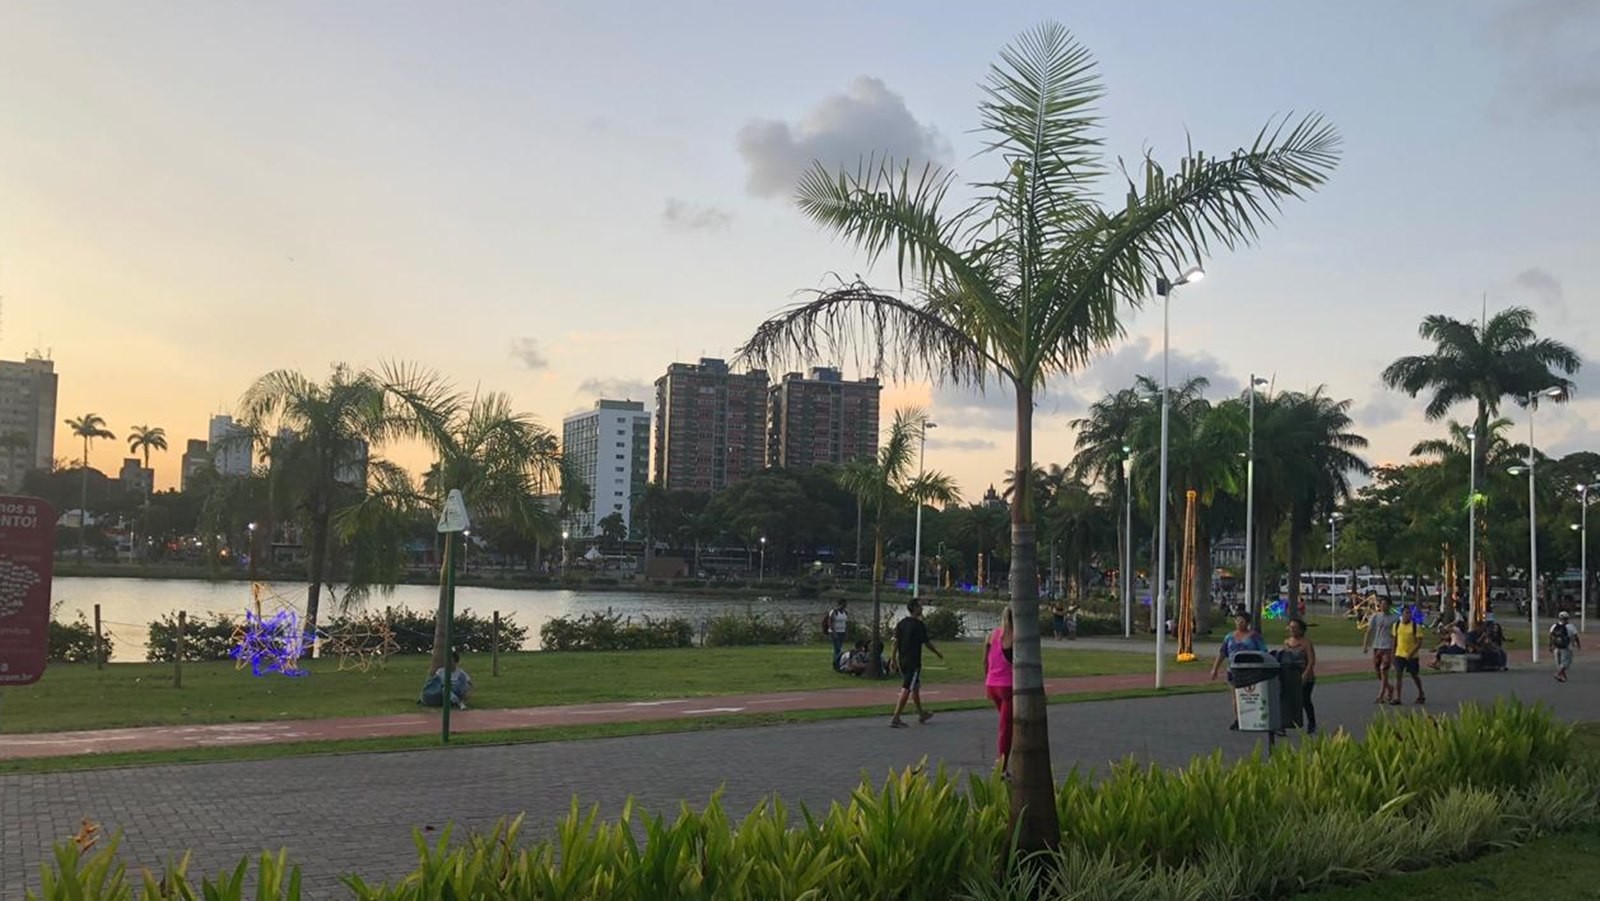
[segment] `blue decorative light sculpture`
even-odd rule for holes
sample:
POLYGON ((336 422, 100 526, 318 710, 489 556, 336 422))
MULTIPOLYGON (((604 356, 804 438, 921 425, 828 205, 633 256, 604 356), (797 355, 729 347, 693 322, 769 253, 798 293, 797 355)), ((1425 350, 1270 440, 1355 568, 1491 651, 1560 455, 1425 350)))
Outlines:
POLYGON ((312 646, 312 636, 306 634, 297 614, 292 610, 281 610, 267 618, 253 610, 247 610, 245 622, 235 629, 235 644, 230 653, 239 669, 249 665, 253 674, 257 677, 276 673, 292 677, 305 676, 308 672, 298 666, 299 658, 312 646))
POLYGON ((1264 610, 1264 616, 1268 619, 1278 620, 1286 618, 1288 613, 1288 602, 1282 599, 1278 599, 1267 605, 1264 610))

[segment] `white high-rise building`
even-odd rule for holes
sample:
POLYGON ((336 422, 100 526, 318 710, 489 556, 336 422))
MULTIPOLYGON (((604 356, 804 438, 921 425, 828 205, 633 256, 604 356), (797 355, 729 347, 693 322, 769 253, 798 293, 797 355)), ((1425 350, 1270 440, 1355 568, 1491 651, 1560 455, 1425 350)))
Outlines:
POLYGON ((228 415, 221 414, 210 417, 208 446, 213 458, 213 465, 220 474, 227 476, 247 476, 251 473, 254 447, 250 432, 228 415))
POLYGON ((53 362, 38 355, 30 355, 21 362, 0 360, 0 490, 11 492, 20 490, 27 472, 36 469, 49 469, 52 463, 57 422, 56 410, 58 377, 53 369, 53 362))
POLYGON ((634 534, 633 505, 643 494, 649 470, 651 416, 642 402, 603 399, 596 402, 594 409, 564 418, 562 451, 570 471, 589 487, 592 499, 589 509, 576 513, 570 523, 564 524, 574 537, 594 537, 601 533, 599 523, 614 512, 621 515, 630 535, 634 534))

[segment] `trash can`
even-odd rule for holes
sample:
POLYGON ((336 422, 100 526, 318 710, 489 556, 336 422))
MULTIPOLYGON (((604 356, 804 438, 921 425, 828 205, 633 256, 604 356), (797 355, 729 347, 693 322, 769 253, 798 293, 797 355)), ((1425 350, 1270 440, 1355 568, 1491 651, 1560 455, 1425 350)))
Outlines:
POLYGON ((1254 651, 1238 651, 1233 654, 1229 662, 1230 681, 1234 690, 1240 731, 1277 733, 1282 730, 1281 719, 1280 677, 1281 664, 1268 653, 1254 651))

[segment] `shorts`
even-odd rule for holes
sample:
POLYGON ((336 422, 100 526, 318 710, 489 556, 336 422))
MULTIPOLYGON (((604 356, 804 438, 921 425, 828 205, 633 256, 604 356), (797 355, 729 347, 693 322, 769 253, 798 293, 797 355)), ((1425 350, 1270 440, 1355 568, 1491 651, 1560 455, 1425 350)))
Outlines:
POLYGON ((1564 670, 1571 667, 1573 659, 1573 650, 1570 648, 1555 649, 1555 658, 1557 667, 1564 670))
POLYGON ((1394 658, 1394 668, 1398 674, 1403 675, 1408 674, 1417 676, 1420 672, 1419 657, 1397 657, 1394 658))
POLYGON ((1375 648, 1372 649, 1372 656, 1375 669, 1382 671, 1392 668, 1394 660, 1394 648, 1375 648))
POLYGON ((917 691, 920 687, 920 663, 914 667, 908 669, 902 664, 902 688, 907 691, 917 691))

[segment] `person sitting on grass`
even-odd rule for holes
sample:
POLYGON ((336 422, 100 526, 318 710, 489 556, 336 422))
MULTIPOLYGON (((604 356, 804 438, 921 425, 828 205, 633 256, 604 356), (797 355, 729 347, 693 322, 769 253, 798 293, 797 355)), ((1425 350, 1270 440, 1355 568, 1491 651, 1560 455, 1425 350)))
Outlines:
MULTIPOLYGON (((449 703, 461 710, 467 710, 466 699, 472 691, 473 683, 468 673, 460 667, 460 652, 451 651, 451 689, 449 703)), ((425 706, 441 706, 444 701, 444 687, 445 669, 441 667, 432 674, 423 687, 419 702, 425 706)))
POLYGON ((1483 668, 1493 671, 1502 671, 1506 669, 1507 659, 1506 653, 1498 638, 1504 634, 1499 630, 1497 625, 1480 620, 1472 631, 1468 633, 1468 641, 1469 651, 1479 655, 1483 668), (1496 625, 1496 629, 1490 630, 1489 625, 1496 625))
POLYGON ((856 676, 861 676, 867 671, 870 658, 866 640, 860 640, 855 643, 854 648, 841 654, 838 667, 840 672, 856 676))

